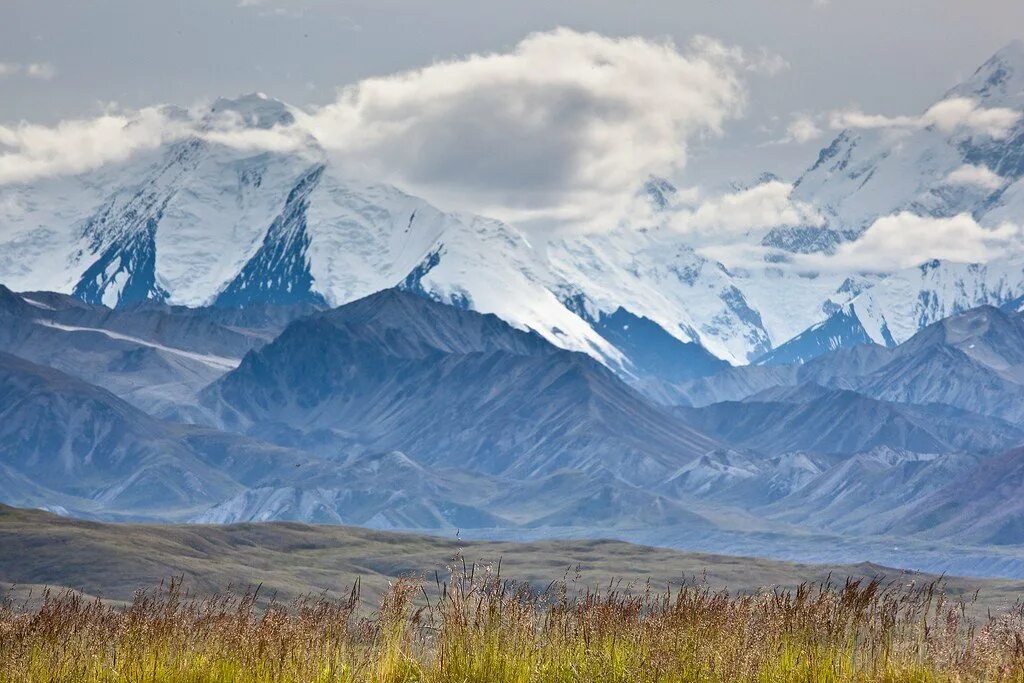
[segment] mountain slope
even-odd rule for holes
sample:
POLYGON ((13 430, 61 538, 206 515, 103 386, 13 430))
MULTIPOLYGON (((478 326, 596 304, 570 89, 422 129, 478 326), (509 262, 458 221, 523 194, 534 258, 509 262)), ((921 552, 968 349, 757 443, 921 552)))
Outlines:
POLYGON ((929 325, 905 343, 885 353, 873 355, 870 362, 860 365, 856 374, 852 374, 849 367, 835 366, 825 360, 811 364, 805 372, 807 377, 832 377, 827 383, 842 382, 851 388, 881 400, 919 404, 939 403, 1020 423, 1024 418, 1024 317, 989 306, 983 306, 929 325))
MULTIPOLYGON (((870 534, 903 533, 899 528, 910 511, 920 506, 928 507, 935 494, 951 486, 952 482, 970 481, 986 460, 976 455, 959 453, 941 455, 907 452, 882 446, 850 457, 818 474, 784 497, 765 508, 763 512, 782 522, 805 523, 847 534, 870 534)), ((984 543, 986 539, 964 537, 972 543, 984 543)))
POLYGON ((1021 494, 1024 490, 1024 449, 1017 448, 982 463, 967 476, 954 481, 947 481, 941 489, 916 501, 890 523, 887 531, 894 533, 910 533, 932 538, 952 538, 964 541, 999 544, 1019 544, 1024 534, 1024 509, 1021 505, 1021 494))
POLYGON ((1024 295, 1024 262, 1017 260, 1004 260, 985 264, 969 264, 935 261, 894 273, 862 292, 824 321, 817 324, 764 357, 764 361, 769 362, 774 358, 806 361, 826 351, 868 342, 890 347, 908 340, 926 326, 982 305, 1007 306, 1024 295))
POLYGON ((0 463, 4 480, 22 478, 51 493, 46 500, 38 500, 31 489, 25 492, 18 486, 1 486, 10 502, 35 505, 46 504, 86 512, 174 512, 210 503, 238 488, 229 477, 206 465, 198 453, 179 442, 179 431, 144 414, 105 391, 57 371, 0 353, 0 463))
MULTIPOLYGON (((806 362, 823 354, 843 348, 876 343, 867 332, 857 315, 856 301, 845 306, 824 321, 813 326, 806 331, 777 347, 757 360, 756 363, 762 365, 782 365, 806 362)), ((884 325, 880 329, 884 346, 894 346, 895 342, 884 325)))
POLYGON ((736 448, 754 449, 771 456, 799 451, 839 454, 854 454, 882 447, 918 453, 997 452, 1024 441, 1024 430, 1003 421, 943 406, 918 406, 879 401, 848 390, 823 388, 816 385, 806 384, 794 388, 767 390, 739 402, 725 402, 698 409, 679 409, 688 422, 736 448))
POLYGON ((493 494, 495 486, 484 478, 446 470, 426 470, 399 453, 368 455, 342 463, 328 463, 296 450, 281 448, 233 434, 157 420, 135 409, 104 390, 60 372, 0 352, 0 500, 88 517, 223 521, 243 519, 278 519, 410 528, 456 528, 510 526, 506 521, 471 504, 493 494))
MULTIPOLYGON (((403 287, 443 302, 497 315, 518 329, 535 331, 556 346, 585 353, 662 397, 663 387, 712 364, 702 351, 736 365, 750 362, 830 317, 859 294, 857 321, 870 340, 884 345, 886 328, 895 342, 905 341, 924 325, 983 303, 997 305, 1024 294, 1022 268, 991 264, 988 273, 965 272, 966 266, 945 263, 923 279, 911 273, 806 272, 786 261, 792 252, 833 251, 875 218, 899 209, 932 216, 968 210, 988 222, 1015 219, 1024 209, 1024 185, 1020 179, 1024 123, 1002 139, 962 130, 913 129, 897 141, 882 131, 844 132, 799 181, 795 198, 820 206, 831 220, 827 226, 793 225, 750 231, 741 239, 770 249, 764 264, 731 269, 707 256, 673 226, 675 216, 694 211, 668 181, 638 178, 637 214, 621 223, 589 226, 585 233, 529 235, 501 221, 441 210, 392 186, 350 178, 310 136, 293 151, 240 149, 196 135, 86 174, 0 187, 0 281, 17 290, 55 290, 114 307, 148 299, 178 304, 244 307, 270 302, 342 305, 383 289, 403 287), (949 173, 964 164, 987 165, 1003 179, 998 189, 949 185, 949 173), (621 336, 616 315, 642 320, 652 334, 621 336), (663 364, 658 358, 674 341, 679 360, 663 364)), ((947 96, 973 98, 980 105, 1024 109, 1020 88, 1024 49, 1010 46, 947 96)), ((264 95, 217 100, 202 126, 226 115, 258 130, 295 121, 292 107, 264 95)), ((844 336, 836 337, 837 318, 825 324, 827 337, 794 356, 792 345, 779 359, 797 358, 839 344, 864 341, 855 321, 845 320, 844 336)))
MULTIPOLYGON (((0 281, 15 289, 72 292, 84 300, 116 307, 148 298, 189 305, 249 306, 262 303, 324 302, 335 307, 383 289, 404 285, 442 301, 497 315, 520 329, 532 329, 556 345, 589 354, 616 369, 626 363, 625 357, 564 303, 565 293, 580 290, 555 271, 542 245, 534 246, 519 230, 498 221, 442 211, 391 186, 354 180, 333 164, 312 138, 296 152, 240 150, 197 137, 182 140, 86 175, 0 187, 0 281)), ((210 116, 230 114, 256 128, 291 119, 290 107, 263 95, 216 101, 210 116)), ((655 321, 682 343, 705 342, 717 352, 747 357, 746 341, 724 343, 710 329, 698 340, 673 321, 691 320, 677 302, 668 320, 652 317, 646 309, 632 312, 655 321)), ((730 315, 721 301, 712 310, 714 315, 730 315)))
POLYGON ((0 284, 0 350, 43 365, 47 365, 107 389, 141 409, 154 415, 192 416, 197 394, 202 388, 237 365, 246 351, 269 340, 293 317, 309 310, 298 307, 290 309, 250 308, 246 313, 166 306, 155 302, 141 302, 113 310, 98 304, 88 304, 70 296, 44 292, 14 293, 0 284))
POLYGON ((791 387, 808 381, 822 386, 854 391, 876 400, 919 405, 942 404, 1020 424, 1024 419, 1024 316, 989 306, 981 306, 929 325, 901 345, 891 348, 874 345, 861 345, 826 353, 802 364, 753 366, 734 368, 717 375, 688 382, 678 387, 677 401, 699 406, 724 401, 742 400, 772 387, 791 387))
POLYGON ((285 444, 301 445, 325 453, 400 450, 424 465, 461 467, 484 473, 522 478, 570 467, 590 471, 606 470, 637 484, 653 482, 690 458, 716 447, 716 443, 650 403, 589 357, 557 349, 536 335, 517 331, 495 317, 445 306, 402 291, 386 291, 292 324, 272 343, 247 355, 240 366, 205 391, 205 402, 227 426, 285 444))
MULTIPOLYGON (((1007 222, 1018 224, 1024 211, 1024 43, 1014 40, 977 69, 972 76, 944 94, 934 107, 1001 109, 1019 117, 1005 132, 940 121, 934 113, 923 115, 914 126, 842 131, 819 155, 818 159, 796 182, 794 198, 814 204, 825 215, 825 229, 775 230, 762 244, 780 251, 773 256, 785 260, 787 252, 833 254, 841 243, 855 239, 878 218, 900 212, 941 219, 965 213, 989 228, 1007 222)), ((873 343, 885 345, 904 342, 925 326, 979 305, 1002 305, 1024 295, 1024 265, 1018 260, 998 260, 986 264, 934 261, 891 273, 881 273, 880 281, 844 296, 824 297, 818 320, 786 338, 791 340, 779 355, 781 361, 805 360, 826 349, 864 342, 864 333, 873 343)))

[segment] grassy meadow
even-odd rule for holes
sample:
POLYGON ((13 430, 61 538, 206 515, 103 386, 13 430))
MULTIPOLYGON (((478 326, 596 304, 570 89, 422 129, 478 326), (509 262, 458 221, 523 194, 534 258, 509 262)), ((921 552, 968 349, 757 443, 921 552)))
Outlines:
POLYGON ((478 542, 341 527, 278 523, 218 527, 95 523, 0 506, 0 682, 297 682, 706 681, 1024 681, 1024 615, 1015 600, 1024 593, 1022 582, 922 575, 870 565, 816 566, 756 559, 680 552, 611 541, 478 542))
POLYGON ((6 683, 71 681, 180 682, 231 681, 258 682, 323 682, 334 681, 467 683, 595 681, 824 681, 1024 681, 1024 620, 1019 609, 978 621, 970 618, 964 602, 948 600, 939 586, 860 581, 803 585, 792 591, 764 591, 735 596, 699 585, 660 589, 648 584, 630 587, 612 583, 600 589, 557 581, 541 591, 502 578, 499 570, 465 566, 432 581, 398 580, 382 593, 375 610, 361 611, 357 584, 343 600, 314 595, 259 607, 257 590, 238 595, 192 597, 176 581, 137 595, 125 606, 108 603, 68 591, 46 593, 37 608, 24 610, 9 599, 0 609, 0 681, 6 683))

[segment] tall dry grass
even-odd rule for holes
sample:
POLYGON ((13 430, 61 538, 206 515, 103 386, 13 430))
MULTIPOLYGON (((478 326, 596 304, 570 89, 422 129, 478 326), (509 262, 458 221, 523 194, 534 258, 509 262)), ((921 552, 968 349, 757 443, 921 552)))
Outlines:
POLYGON ((149 682, 263 681, 306 682, 349 681, 397 682, 730 681, 1024 681, 1024 611, 1018 609, 976 625, 968 618, 964 603, 947 600, 938 585, 910 586, 873 581, 801 586, 797 591, 770 591, 734 596, 699 585, 660 590, 644 585, 635 590, 613 584, 598 590, 558 582, 539 592, 501 578, 500 573, 463 566, 447 580, 394 582, 372 613, 362 613, 357 585, 345 601, 311 597, 288 604, 261 604, 258 591, 210 598, 190 597, 176 581, 137 595, 128 606, 113 606, 68 592, 46 593, 37 607, 25 610, 9 602, 0 607, 0 678, 2 682, 114 681, 149 682))

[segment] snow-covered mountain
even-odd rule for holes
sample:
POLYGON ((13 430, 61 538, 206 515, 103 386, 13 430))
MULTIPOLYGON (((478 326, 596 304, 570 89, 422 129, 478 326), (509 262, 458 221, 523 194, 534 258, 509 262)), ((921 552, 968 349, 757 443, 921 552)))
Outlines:
MULTIPOLYGON (((854 239, 877 218, 899 212, 941 219, 967 213, 984 226, 993 227, 1008 221, 1019 226, 1024 220, 1024 42, 1016 41, 1001 49, 969 78, 946 93, 928 111, 956 101, 969 101, 978 111, 1002 109, 1019 114, 1015 124, 999 134, 981 127, 941 125, 936 116, 923 115, 918 123, 902 129, 884 128, 842 131, 797 182, 793 197, 814 203, 827 218, 826 228, 775 230, 763 244, 790 252, 833 253, 840 243, 854 239)), ((1004 305, 1024 295, 1024 262, 1013 258, 980 265, 938 260, 882 276, 878 282, 846 291, 849 296, 828 298, 822 309, 827 316, 760 359, 764 362, 806 361, 827 350, 869 341, 890 346, 905 341, 929 324, 979 305, 1004 305)))
MULTIPOLYGON (((396 285, 416 290, 438 300, 495 314, 517 327, 534 330, 558 346, 587 353, 624 374, 642 379, 656 372, 614 344, 599 329, 617 311, 660 327, 659 337, 679 342, 678 354, 690 359, 695 344, 727 362, 744 364, 819 319, 821 301, 836 294, 843 277, 804 278, 769 268, 761 272, 735 272, 699 254, 659 218, 636 225, 595 226, 595 232, 538 239, 497 220, 441 210, 392 186, 351 179, 310 138, 298 152, 254 152, 194 136, 94 172, 0 187, 0 281, 13 289, 69 292, 88 302, 121 307, 146 298, 191 306, 303 303, 336 306, 396 285)), ((262 95, 215 102, 212 113, 234 112, 238 119, 260 129, 289 118, 290 107, 262 95)), ((655 213, 670 211, 675 189, 664 180, 652 179, 641 185, 655 213)))
MULTIPOLYGON (((849 129, 840 133, 796 183, 795 197, 815 203, 826 215, 833 234, 858 234, 876 218, 900 211, 930 216, 950 216, 968 212, 984 224, 1014 218, 1018 220, 1024 211, 1024 118, 998 136, 983 127, 946 125, 932 107, 933 116, 923 115, 919 123, 900 129, 885 127, 861 130, 849 129)), ((934 106, 964 98, 980 109, 1004 108, 1016 112, 1024 111, 1024 42, 1014 40, 983 64, 970 78, 948 91, 934 106)))
POLYGON ((1009 259, 983 264, 968 264, 940 261, 931 261, 920 266, 896 272, 856 296, 829 317, 760 358, 757 362, 763 364, 782 364, 808 361, 827 352, 856 345, 873 343, 888 347, 903 343, 927 326, 981 305, 1013 308, 1024 293, 1024 260, 1009 259))
MULTIPOLYGON (((640 376, 646 373, 594 329, 594 324, 620 309, 656 324, 681 344, 701 344, 718 357, 740 363, 771 348, 772 336, 723 266, 698 256, 676 238, 633 231, 600 238, 582 236, 563 239, 552 245, 536 244, 512 226, 482 217, 445 212, 394 187, 352 180, 311 139, 297 152, 257 152, 193 137, 91 173, 0 188, 0 280, 15 290, 48 290, 72 293, 88 302, 120 307, 146 298, 192 306, 306 303, 339 305, 398 284, 450 303, 496 314, 521 329, 532 329, 562 348, 583 351, 616 368, 640 376)), ((213 113, 233 112, 250 126, 265 127, 289 118, 289 106, 257 94, 215 103, 213 113)))
POLYGON ((827 319, 814 325, 804 332, 791 339, 757 360, 756 363, 762 365, 784 365, 796 363, 803 363, 829 352, 854 346, 876 343, 891 346, 895 344, 884 322, 876 327, 876 332, 882 336, 881 341, 871 337, 860 319, 855 301, 845 305, 827 319))
MULTIPOLYGON (((801 341, 776 354, 787 361, 865 339, 898 344, 932 321, 983 303, 999 304, 1024 294, 1024 275, 1015 263, 992 263, 987 266, 940 263, 893 274, 805 270, 785 261, 788 253, 832 252, 877 217, 900 209, 939 217, 967 210, 986 222, 1019 218, 1024 212, 1024 122, 1004 136, 924 125, 895 134, 881 130, 843 131, 798 181, 794 198, 816 205, 828 219, 825 226, 792 225, 748 234, 743 238, 777 256, 756 267, 730 268, 706 256, 670 225, 678 203, 677 189, 661 178, 638 179, 638 196, 647 202, 643 215, 618 225, 596 225, 586 234, 533 235, 498 220, 441 209, 389 185, 354 179, 310 137, 291 151, 256 151, 197 134, 88 173, 0 187, 0 282, 15 290, 49 290, 74 294, 83 301, 123 307, 147 298, 191 306, 243 307, 257 305, 338 306, 387 288, 402 287, 446 303, 496 315, 518 328, 532 330, 560 348, 587 353, 642 387, 688 380, 721 368, 714 358, 741 365, 763 357, 798 335, 801 341), (990 169, 1000 183, 950 183, 951 174, 965 166, 990 169)), ((969 98, 980 106, 1024 109, 1024 48, 1018 42, 1005 48, 942 99, 969 98)), ((253 129, 268 129, 294 121, 291 106, 256 94, 214 102, 207 119, 229 115, 253 129)), ((757 182, 778 182, 766 174, 757 182)))

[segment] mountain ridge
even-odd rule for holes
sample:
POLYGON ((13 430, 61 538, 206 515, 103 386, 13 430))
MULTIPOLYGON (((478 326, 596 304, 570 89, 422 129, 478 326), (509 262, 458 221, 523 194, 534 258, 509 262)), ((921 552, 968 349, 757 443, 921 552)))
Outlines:
MULTIPOLYGON (((638 201, 645 206, 621 225, 595 225, 580 234, 531 235, 498 220, 441 209, 388 185, 347 178, 312 137, 301 137, 298 149, 289 152, 243 150, 198 137, 178 141, 90 174, 0 187, 0 280, 16 289, 73 292, 82 299, 115 307, 146 299, 193 306, 216 304, 235 307, 300 299, 319 306, 338 306, 383 289, 405 285, 437 300, 497 315, 519 329, 532 329, 557 346, 586 353, 642 386, 681 379, 651 357, 658 338, 679 341, 679 358, 688 358, 692 344, 733 365, 756 361, 859 298, 855 311, 866 335, 884 344, 884 329, 899 343, 928 323, 983 303, 999 304, 1024 295, 1024 269, 993 264, 986 275, 959 264, 941 264, 925 279, 904 271, 872 275, 824 270, 807 274, 787 263, 793 253, 832 253, 875 219, 902 210, 936 218, 967 212, 988 226, 1020 215, 1024 196, 1024 122, 1003 138, 926 126, 908 131, 899 154, 881 131, 842 131, 796 183, 794 197, 825 212, 826 226, 782 225, 744 237, 768 252, 764 265, 732 269, 708 257, 671 225, 674 212, 688 210, 674 186, 662 178, 637 179, 638 201), (1005 181, 996 191, 952 185, 945 179, 963 164, 989 167, 1005 181), (653 337, 609 340, 606 321, 622 314, 650 323, 653 337), (848 217, 840 205, 848 201, 862 207, 848 217)), ((1024 58, 1010 45, 945 97, 970 96, 984 105, 1024 110, 1024 100, 1014 85, 1024 72, 1024 58)), ((263 94, 216 100, 207 118, 228 117, 244 128, 262 131, 294 120, 293 108, 263 94)), ((757 182, 780 182, 772 175, 762 175, 757 182)))

